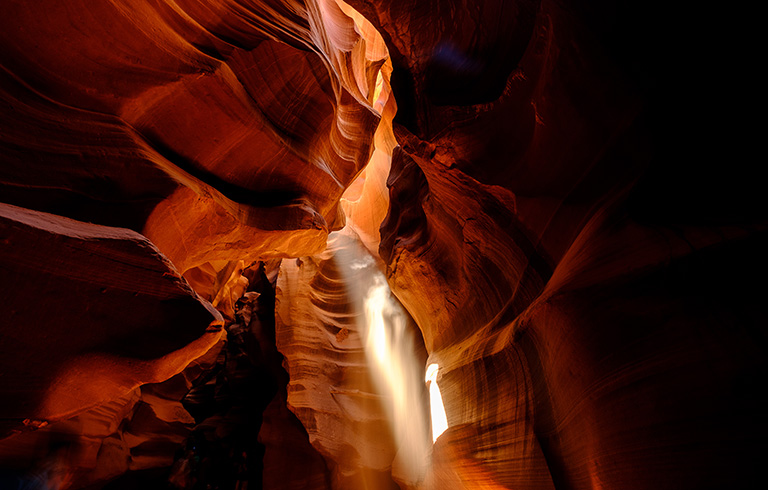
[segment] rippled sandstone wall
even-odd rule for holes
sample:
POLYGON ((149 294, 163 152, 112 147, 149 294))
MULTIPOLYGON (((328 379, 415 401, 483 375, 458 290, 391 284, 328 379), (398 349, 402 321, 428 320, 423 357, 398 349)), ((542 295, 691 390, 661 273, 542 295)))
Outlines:
MULTIPOLYGON (((766 428, 754 388, 766 382, 765 309, 749 278, 765 274, 766 200, 753 182, 756 172, 743 149, 751 143, 729 124, 741 114, 722 101, 751 71, 739 67, 727 82, 712 82, 701 63, 701 49, 738 56, 736 42, 704 30, 697 16, 677 9, 602 2, 401 2, 389 4, 356 0, 350 2, 381 30, 393 60, 392 89, 399 105, 393 132, 401 146, 395 150, 389 179, 391 208, 381 230, 381 255, 387 264, 391 287, 419 324, 432 362, 441 364, 441 386, 450 428, 436 446, 434 486, 463 485, 469 488, 703 488, 748 487, 758 482, 756 454, 766 428)), ((705 11, 697 14, 711 20, 723 12, 705 11)))
MULTIPOLYGON (((10 309, 0 325, 3 354, 3 435, 33 432, 46 424, 77 452, 62 459, 49 446, 45 432, 26 440, 37 449, 18 459, 10 448, 2 466, 33 472, 50 461, 86 475, 75 484, 83 486, 136 466, 125 461, 140 457, 124 443, 105 461, 80 452, 86 446, 97 449, 123 415, 100 427, 101 411, 112 414, 111 400, 128 396, 139 384, 166 380, 206 352, 221 336, 222 317, 234 321, 234 303, 248 285, 243 270, 255 261, 322 252, 329 232, 345 225, 338 200, 374 153, 376 132, 389 88, 377 76, 387 52, 360 18, 352 20, 335 1, 303 2, 129 2, 29 3, 4 2, 0 33, 0 200, 4 201, 2 231, 2 292, 10 309), (91 408, 97 414, 58 424, 91 408), (94 465, 113 467, 89 473, 94 465), (87 424, 78 440, 77 425, 87 424)), ((131 408, 124 399, 120 403, 130 418, 131 408)))
MULTIPOLYGON (((126 443, 112 440, 114 425, 137 411, 136 387, 172 377, 219 340, 221 318, 234 319, 234 301, 246 286, 243 268, 257 260, 320 256, 330 232, 344 226, 343 208, 367 249, 380 251, 393 290, 419 325, 431 360, 441 365, 440 383, 451 428, 434 445, 434 466, 424 485, 436 488, 747 488, 758 480, 765 429, 760 390, 766 380, 764 287, 753 279, 766 276, 766 204, 757 162, 762 137, 752 120, 763 112, 754 15, 724 6, 674 7, 667 2, 483 1, 271 1, 232 0, 5 2, 0 27, 0 120, 1 282, 7 311, 1 322, 3 429, 23 436, 50 422, 74 416, 92 449, 103 439, 117 459, 96 479, 126 468, 126 443), (372 156, 364 184, 352 185, 372 156), (380 187, 387 172, 388 198, 380 187)), ((386 474, 386 460, 353 464, 327 449, 333 434, 320 431, 314 436, 322 455, 355 476, 362 466, 386 474)), ((147 427, 162 419, 177 430, 189 420, 158 408, 175 406, 156 399, 147 427)))

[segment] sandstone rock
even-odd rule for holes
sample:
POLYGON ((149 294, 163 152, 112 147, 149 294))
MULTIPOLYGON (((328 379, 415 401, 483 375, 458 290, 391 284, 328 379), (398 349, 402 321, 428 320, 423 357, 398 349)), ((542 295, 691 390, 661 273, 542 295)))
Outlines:
MULTIPOLYGON (((264 484, 271 488, 360 488, 370 483, 394 486, 395 443, 384 427, 384 412, 369 376, 341 267, 330 258, 349 244, 327 234, 348 224, 369 251, 379 251, 393 291, 418 323, 431 361, 440 364, 439 379, 450 427, 436 442, 423 488, 751 488, 762 479, 760 457, 766 433, 760 389, 766 380, 764 288, 754 282, 766 273, 766 196, 758 164, 762 96, 757 18, 723 6, 676 6, 668 2, 486 1, 203 0, 75 2, 7 2, 0 28, 0 194, 4 203, 0 223, 0 293, 9 311, 0 325, 0 385, 6 429, 26 430, 0 444, 0 454, 26 454, 58 424, 83 437, 78 461, 97 461, 96 478, 164 463, 187 423, 174 392, 135 400, 138 385, 168 378, 213 344, 219 333, 205 330, 218 316, 181 278, 232 320, 252 262, 283 258, 277 336, 291 379, 275 367, 278 356, 265 336, 271 376, 283 385, 264 413, 265 460, 274 471, 305 465, 283 480, 265 470, 264 484), (127 412, 138 414, 129 431, 113 430, 127 412)), ((232 428, 220 417, 205 428, 232 428)))
POLYGON ((175 450, 183 442, 195 422, 179 402, 200 375, 211 368, 224 342, 220 341, 201 357, 190 362, 182 372, 161 383, 144 385, 114 399, 65 420, 43 424, 34 430, 28 430, 0 440, 0 467, 22 474, 38 476, 47 480, 48 485, 60 484, 64 488, 82 488, 101 487, 107 482, 132 471, 169 467, 173 463, 175 450))
MULTIPOLYGON (((313 446, 321 453, 333 470, 332 488, 359 488, 372 485, 387 488, 394 486, 390 475, 398 445, 387 415, 387 401, 382 390, 374 384, 364 348, 363 311, 362 298, 372 279, 370 269, 376 264, 363 250, 358 238, 346 230, 332 236, 328 249, 322 255, 283 262, 277 285, 277 346, 284 357, 289 378, 287 404, 306 428, 313 446)), ((424 414, 412 413, 410 417, 417 419, 424 414)))
POLYGON ((266 447, 263 460, 264 470, 262 485, 265 490, 297 490, 310 488, 321 490, 334 488, 331 484, 331 474, 324 459, 310 443, 306 430, 302 424, 288 408, 284 386, 265 409, 258 441, 266 447), (295 470, 301 467, 301 471, 295 470))
POLYGON ((53 4, 10 4, 2 34, 2 99, 9 108, 0 118, 3 166, 0 181, 6 202, 87 221, 135 229, 149 237, 183 272, 212 261, 252 260, 314 254, 321 250, 328 232, 342 227, 344 218, 338 207, 339 197, 370 159, 379 116, 376 109, 377 77, 387 55, 382 40, 360 15, 355 21, 332 0, 321 1, 244 5, 186 1, 176 4, 144 2, 116 2, 97 6, 75 3, 65 9, 53 4), (38 42, 42 39, 67 39, 59 43, 38 42))
POLYGON ((2 324, 3 401, 2 419, 19 423, 25 419, 50 421, 64 419, 130 392, 141 384, 162 381, 181 371, 189 362, 203 354, 217 342, 221 334, 221 315, 193 292, 172 266, 146 238, 129 230, 94 225, 2 204, 0 223, 2 227, 2 294, 9 306, 2 324))
MULTIPOLYGON (((390 177, 390 213, 381 228, 381 251, 393 290, 421 327, 431 360, 441 366, 441 387, 450 427, 447 441, 435 446, 438 461, 451 460, 450 476, 437 463, 432 484, 526 488, 659 488, 748 485, 758 477, 751 469, 756 442, 744 426, 765 428, 755 410, 755 398, 738 389, 738 402, 731 405, 731 387, 766 379, 764 357, 745 339, 764 337, 764 310, 746 287, 729 292, 725 284, 747 284, 746 269, 764 270, 765 262, 756 251, 764 240, 765 202, 742 196, 736 189, 753 196, 748 168, 717 184, 717 166, 688 163, 711 161, 713 155, 669 153, 660 143, 682 146, 667 134, 663 70, 680 75, 662 39, 675 43, 679 37, 659 37, 641 48, 633 37, 651 25, 673 35, 672 24, 652 21, 649 11, 630 6, 615 9, 546 2, 531 4, 535 16, 519 15, 511 28, 526 37, 513 58, 500 51, 478 55, 485 41, 515 34, 478 28, 476 37, 461 37, 461 31, 495 9, 503 19, 500 2, 485 2, 475 11, 436 3, 430 7, 450 11, 448 24, 427 28, 430 9, 411 4, 383 5, 352 1, 381 31, 393 57, 392 88, 399 105, 394 131, 401 148, 395 150, 390 177), (443 91, 431 78, 448 53, 441 44, 446 37, 457 42, 449 68, 467 91, 443 91), (724 266, 732 253, 744 260, 731 269, 724 266), (409 36, 401 35, 418 22, 423 27, 409 36), (684 454, 687 443, 705 450, 684 454), (723 208, 712 205, 711 196, 718 196, 723 208), (720 421, 742 419, 744 427, 720 421), (714 338, 729 338, 717 349, 714 338), (621 20, 623 33, 609 23, 621 20), (695 373, 710 372, 705 383, 695 373)), ((701 134, 730 134, 722 120, 688 103, 698 89, 681 96, 684 124, 701 134)))

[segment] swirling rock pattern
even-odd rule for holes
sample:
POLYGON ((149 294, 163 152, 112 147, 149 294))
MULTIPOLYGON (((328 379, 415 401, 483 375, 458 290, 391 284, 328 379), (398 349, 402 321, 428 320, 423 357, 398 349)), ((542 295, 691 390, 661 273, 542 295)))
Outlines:
MULTIPOLYGON (((10 211, 35 222, 22 233, 14 221, 2 257, 11 274, 3 276, 3 292, 13 307, 10 320, 2 322, 5 384, 3 400, 15 393, 13 401, 4 405, 3 423, 13 429, 24 421, 29 429, 93 408, 97 412, 142 383, 162 381, 213 344, 218 331, 203 333, 212 318, 222 320, 205 299, 233 321, 235 302, 248 285, 241 271, 255 260, 317 254, 324 250, 328 232, 345 224, 338 199, 371 158, 375 140, 393 142, 392 136, 376 136, 382 110, 386 112, 388 87, 379 72, 387 59, 386 47, 372 26, 344 3, 328 0, 303 2, 199 1, 165 2, 117 2, 81 2, 65 6, 44 2, 33 6, 13 1, 4 6, 0 55, 0 191, 2 201, 36 211, 10 211), (15 318, 34 296, 55 297, 21 323, 15 318), (29 344, 20 332, 35 323, 44 341, 29 344), (49 358, 24 373, 20 356, 49 358), (37 210, 76 219, 77 223, 53 216, 38 220, 37 210), (124 258, 122 266, 89 256, 124 258), (58 267, 46 266, 45 256, 61 257, 58 267), (166 281, 180 289, 175 297, 164 289, 166 281), (46 313, 58 319, 54 326, 43 326, 46 313), (176 271, 181 273, 203 298, 196 297, 176 271), (115 287, 139 298, 112 294, 115 287), (25 246, 36 248, 21 261, 25 246), (76 287, 84 274, 85 288, 76 287)), ((99 478, 120 472, 127 452, 121 449, 99 478)))
POLYGON ((0 464, 5 470, 12 469, 43 477, 49 471, 49 483, 58 482, 62 487, 77 488, 99 486, 128 472, 170 466, 177 448, 185 439, 195 422, 179 401, 200 375, 212 366, 225 341, 221 340, 200 358, 194 360, 180 373, 161 383, 143 385, 103 404, 65 420, 44 424, 39 429, 21 432, 0 441, 0 464), (30 460, 34 467, 28 468, 30 460))
MULTIPOLYGON (((392 288, 421 328, 428 353, 436 363, 450 427, 434 446, 427 488, 671 488, 748 488, 760 479, 762 444, 767 434, 759 389, 766 383, 764 288, 751 280, 766 275, 766 203, 755 160, 761 136, 749 122, 762 112, 755 21, 738 9, 700 5, 695 9, 658 2, 371 0, 228 0, 24 2, 9 0, 0 21, 0 168, 2 296, 9 312, 0 321, 4 429, 31 430, 50 420, 93 417, 110 433, 139 384, 166 379, 214 344, 219 332, 205 329, 220 318, 205 299, 233 318, 234 300, 246 287, 241 271, 255 261, 283 257, 278 341, 291 375, 286 399, 335 474, 329 483, 315 453, 306 451, 314 474, 297 482, 352 489, 372 481, 391 486, 392 441, 360 436, 354 429, 384 424, 371 392, 344 290, 329 254, 342 243, 326 237, 343 226, 345 213, 367 249, 380 251, 392 288), (181 275, 204 297, 195 296, 181 275), (386 174, 389 196, 380 188, 386 174)), ((280 449, 272 428, 290 421, 278 396, 263 440, 280 449)), ((125 467, 126 446, 105 438, 115 461, 99 478, 125 467)))
POLYGON ((94 222, 133 228, 146 234, 184 272, 212 260, 243 260, 317 253, 323 248, 327 232, 344 224, 337 204, 342 193, 369 160, 379 116, 373 109, 375 78, 387 52, 357 35, 354 22, 333 0, 306 3, 126 2, 69 5, 9 3, 2 32, 2 95, 5 107, 2 118, 3 173, 0 177, 6 202, 94 222), (55 45, 39 39, 61 39, 55 45))
MULTIPOLYGON (((755 473, 757 439, 748 427, 765 434, 755 395, 737 386, 765 383, 765 353, 748 339, 764 346, 766 312, 747 283, 747 270, 766 271, 759 250, 765 239, 765 204, 745 177, 690 165, 690 159, 712 160, 695 149, 683 159, 660 145, 668 142, 662 77, 674 74, 693 84, 700 82, 671 61, 675 55, 657 40, 640 47, 641 32, 653 25, 674 45, 680 34, 635 5, 613 10, 603 3, 593 9, 573 2, 491 2, 462 6, 438 1, 389 5, 358 0, 350 2, 380 29, 393 58, 392 86, 399 110, 393 131, 402 147, 395 151, 389 180, 391 210, 382 227, 381 255, 387 264, 391 287, 419 324, 432 361, 441 364, 441 386, 450 428, 436 449, 433 485, 478 488, 706 488, 750 485, 760 477, 755 473), (514 19, 507 33, 488 15, 514 19), (423 20, 434 12, 450 11, 431 27, 423 20), (436 73, 449 73, 445 92, 435 81, 436 73), (509 50, 483 49, 498 42, 509 50), (720 196, 717 208, 705 195, 720 196)), ((688 104, 704 92, 694 88, 676 101, 690 130, 710 135, 717 128, 716 142, 730 133, 719 118, 688 104)))
POLYGON ((194 359, 208 351, 220 339, 223 321, 220 314, 196 295, 173 267, 146 238, 133 231, 89 224, 4 204, 0 207, 1 259, 3 273, 2 292, 10 307, 2 324, 2 363, 4 375, 0 387, 3 399, 2 416, 4 423, 61 420, 125 394, 143 384, 163 381, 179 372, 194 359))
POLYGON ((361 297, 356 296, 355 288, 365 288, 365 267, 354 269, 352 260, 342 260, 338 255, 358 256, 362 247, 357 238, 345 231, 332 236, 328 249, 322 255, 286 261, 282 264, 277 284, 276 327, 277 347, 285 357, 285 364, 290 378, 287 395, 288 405, 307 429, 313 446, 325 457, 333 471, 333 488, 396 488, 390 474, 396 448, 381 398, 371 380, 363 346, 364 340, 361 321, 361 297))

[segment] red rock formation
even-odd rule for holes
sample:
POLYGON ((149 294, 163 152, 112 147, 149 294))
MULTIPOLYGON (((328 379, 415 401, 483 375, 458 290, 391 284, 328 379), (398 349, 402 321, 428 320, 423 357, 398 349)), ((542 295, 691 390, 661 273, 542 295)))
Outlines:
POLYGON ((264 490, 299 490, 309 488, 321 490, 334 488, 331 484, 330 474, 325 461, 310 443, 304 426, 287 407, 286 394, 281 391, 272 401, 264 411, 261 431, 259 433, 259 440, 266 448, 263 461, 265 472, 261 483, 264 490), (298 467, 302 471, 295 471, 298 467))
MULTIPOLYGON (((338 199, 369 159, 387 88, 378 73, 387 56, 382 41, 362 17, 332 1, 263 4, 192 2, 178 4, 115 2, 98 5, 9 4, 3 20, 0 58, 3 104, 0 126, 2 201, 104 225, 133 228, 147 236, 204 297, 233 320, 233 303, 248 284, 240 274, 245 264, 259 259, 320 253, 328 232, 343 225, 338 199)), ((17 356, 8 356, 8 383, 20 383, 39 376, 43 382, 24 388, 31 398, 48 393, 47 401, 21 398, 6 407, 12 417, 31 420, 63 418, 92 406, 109 411, 109 400, 143 382, 160 381, 176 372, 199 346, 195 342, 172 356, 131 365, 103 351, 102 333, 72 336, 58 353, 32 373, 21 374, 17 356), (88 391, 65 403, 77 386, 88 391), (50 376, 61 378, 48 390, 50 376)), ((40 335, 62 337, 73 324, 88 329, 91 324, 126 344, 116 349, 147 343, 140 355, 165 354, 166 345, 145 335, 185 327, 175 338, 181 348, 200 333, 171 307, 165 311, 141 301, 104 296, 97 308, 91 308, 91 290, 82 291, 82 300, 73 297, 72 278, 49 288, 67 293, 40 311, 58 317, 58 329, 42 329, 40 335), (75 319, 84 312, 94 312, 83 322, 75 319), (134 324, 133 335, 119 333, 134 324), (136 315, 120 315, 124 308, 136 315)), ((45 247, 38 247, 29 260, 12 266, 13 277, 3 277, 3 288, 13 288, 24 268, 48 253, 65 258, 59 276, 76 276, 86 258, 77 256, 66 262, 69 253, 58 249, 70 239, 56 235, 45 247)), ((84 269, 103 267, 105 288, 113 288, 113 281, 149 280, 139 271, 126 270, 124 279, 98 260, 84 269)), ((7 298, 12 303, 27 304, 37 286, 35 274, 27 274, 22 289, 7 298)), ((124 230, 101 230, 105 238, 150 243, 124 230)), ((4 338, 13 337, 28 323, 3 325, 4 349, 16 348, 4 338)), ((46 355, 51 348, 46 343, 17 351, 30 356, 46 355)), ((15 243, 4 259, 17 261, 22 245, 15 243)), ((124 467, 118 464, 104 470, 110 475, 124 467)), ((169 272, 183 290, 184 283, 170 268, 169 272)))
POLYGON ((257 300, 249 299, 243 310, 244 321, 250 313, 249 329, 258 341, 263 361, 277 386, 272 398, 263 411, 261 426, 258 435, 258 440, 264 447, 262 488, 267 489, 297 490, 306 488, 331 489, 331 474, 325 461, 321 455, 311 444, 306 430, 302 423, 290 409, 287 402, 289 377, 283 366, 283 357, 276 348, 275 299, 271 284, 266 286, 266 274, 261 278, 254 278, 253 285, 263 285, 261 294, 257 300), (301 471, 294 470, 301 467, 301 471))
POLYGON ((50 478, 61 481, 66 487, 78 488, 116 477, 125 471, 171 464, 176 446, 183 441, 191 419, 178 402, 191 386, 155 388, 147 384, 163 381, 182 371, 189 377, 199 363, 192 361, 210 352, 221 336, 221 315, 191 290, 173 267, 146 238, 130 230, 94 225, 3 204, 0 216, 2 294, 10 306, 0 330, 2 373, 0 384, 4 436, 10 429, 14 436, 0 441, 0 466, 34 472, 51 471, 50 478))
POLYGON ((178 446, 184 441, 195 422, 179 401, 189 390, 196 378, 211 367, 224 343, 223 339, 200 358, 194 360, 180 373, 161 383, 147 384, 69 419, 45 424, 37 430, 21 432, 0 441, 0 463, 6 469, 11 468, 31 474, 42 475, 47 470, 51 471, 50 480, 58 480, 64 487, 77 488, 98 486, 125 473, 170 466, 178 446))
POLYGON ((373 134, 380 120, 372 109, 377 74, 387 52, 357 35, 353 21, 332 1, 267 6, 187 2, 168 4, 111 2, 96 6, 11 3, 2 32, 3 99, 10 109, 0 122, 5 163, 0 177, 6 201, 83 220, 143 230, 183 272, 213 260, 241 260, 318 253, 329 230, 340 228, 344 220, 338 209, 338 198, 370 158, 373 134), (52 44, 37 40, 62 38, 63 42, 52 44))
MULTIPOLYGON (((657 104, 666 102, 653 69, 665 67, 671 55, 653 41, 639 51, 635 37, 649 29, 668 27, 633 7, 601 9, 553 2, 504 4, 486 1, 475 9, 435 2, 388 5, 352 1, 382 32, 393 58, 392 87, 399 106, 394 132, 403 148, 396 150, 390 177, 391 211, 382 228, 381 253, 389 268, 390 284, 422 328, 431 359, 442 367, 441 387, 450 424, 468 435, 435 447, 449 456, 437 458, 481 476, 456 475, 446 481, 470 487, 561 488, 683 488, 747 486, 756 478, 754 457, 757 441, 746 427, 765 427, 752 394, 734 387, 764 383, 765 356, 748 338, 764 338, 765 312, 747 285, 746 269, 765 270, 759 250, 765 238, 765 201, 745 197, 752 185, 741 177, 724 176, 720 183, 708 166, 697 167, 661 151, 667 123, 657 104), (442 9, 451 13, 431 29, 422 19, 442 9), (707 196, 720 195, 721 208, 714 209, 707 196), (611 22, 626 22, 621 33, 611 22)), ((708 134, 721 125, 697 111, 683 116, 692 129, 708 134)), ((669 29, 658 38, 677 42, 669 29)), ((679 98, 683 105, 698 89, 679 98)))
POLYGON ((146 238, 129 230, 94 225, 3 204, 1 213, 2 241, 3 296, 11 305, 2 324, 2 358, 4 376, 0 390, 4 399, 2 419, 19 423, 23 420, 59 420, 122 395, 145 383, 162 381, 182 370, 188 363, 211 348, 221 336, 221 315, 193 292, 172 266, 146 238))
MULTIPOLYGON (((247 287, 248 264, 283 257, 278 338, 291 378, 284 403, 281 390, 264 415, 265 463, 288 468, 286 442, 296 440, 309 474, 283 481, 265 471, 266 486, 357 487, 372 480, 389 485, 394 450, 366 372, 337 265, 330 261, 325 239, 346 220, 369 250, 379 250, 393 290, 417 322, 439 377, 450 427, 436 443, 425 488, 748 488, 758 478, 765 428, 759 391, 766 379, 764 288, 753 282, 765 274, 766 204, 755 160, 761 139, 750 123, 762 110, 752 26, 748 15, 720 6, 676 7, 667 2, 479 1, 204 0, 76 2, 6 2, 0 25, 0 179, 0 293, 8 311, 0 322, 0 388, 4 429, 29 431, 55 420, 74 433, 83 422, 81 461, 103 461, 85 486, 129 469, 126 457, 142 450, 153 465, 181 438, 184 414, 168 414, 179 393, 142 405, 134 395, 139 385, 168 379, 217 341, 220 332, 205 330, 220 318, 207 301, 238 322, 235 301, 247 287), (282 403, 290 405, 335 475, 329 485, 324 468, 282 403), (138 426, 114 429, 129 413, 138 426)), ((6 455, 33 443, 27 431, 2 442, 6 455)))
POLYGON ((364 340, 360 318, 362 314, 360 300, 349 287, 365 288, 364 268, 352 269, 352 261, 343 261, 338 254, 358 256, 360 244, 353 235, 341 233, 331 237, 328 250, 322 255, 283 262, 277 284, 276 327, 277 347, 284 356, 289 378, 287 404, 306 428, 312 443, 333 468, 333 488, 389 488, 393 486, 390 474, 396 448, 380 395, 372 384, 363 347, 364 340))

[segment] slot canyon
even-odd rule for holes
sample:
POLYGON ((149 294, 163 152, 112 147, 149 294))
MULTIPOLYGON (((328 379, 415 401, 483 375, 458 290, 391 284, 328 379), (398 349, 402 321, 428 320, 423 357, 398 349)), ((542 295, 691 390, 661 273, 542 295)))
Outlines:
POLYGON ((344 490, 557 489, 646 490, 763 488, 768 450, 768 338, 768 195, 760 167, 764 95, 759 17, 744 5, 592 0, 0 0, 0 490, 344 490))

